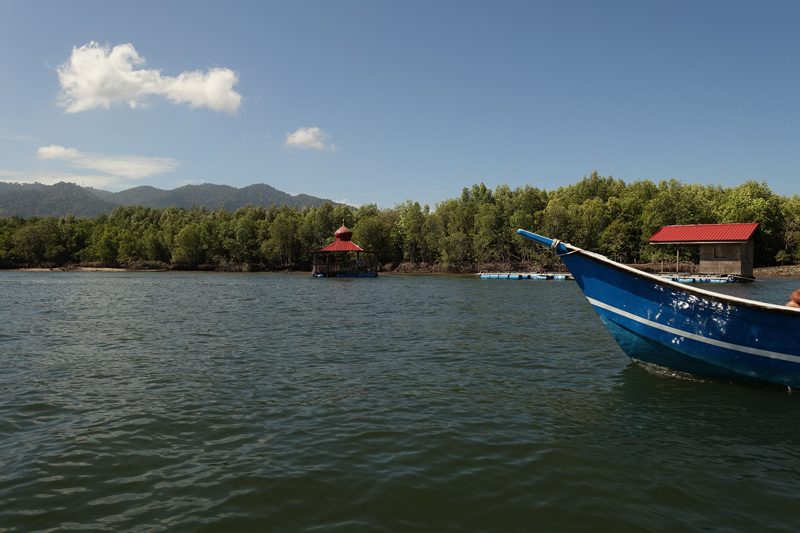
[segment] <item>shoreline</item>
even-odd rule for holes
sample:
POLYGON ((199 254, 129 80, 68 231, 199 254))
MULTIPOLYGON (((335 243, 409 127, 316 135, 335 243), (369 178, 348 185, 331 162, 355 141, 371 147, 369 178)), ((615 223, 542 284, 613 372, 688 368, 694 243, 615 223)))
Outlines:
MULTIPOLYGON (((158 273, 171 272, 175 273, 192 272, 218 273, 279 274, 305 274, 310 275, 312 271, 298 270, 216 270, 201 268, 190 269, 170 268, 150 269, 115 267, 105 267, 72 265, 68 268, 58 267, 31 267, 0 269, 0 272, 95 272, 158 273)), ((461 268, 450 271, 443 269, 433 269, 429 266, 414 266, 405 264, 400 268, 379 272, 379 275, 476 275, 488 269, 461 268)), ((756 279, 792 278, 800 278, 800 265, 784 265, 786 266, 760 267, 754 269, 754 275, 756 279)), ((530 268, 520 269, 504 269, 493 269, 498 272, 509 271, 528 271, 530 268)), ((642 265, 632 265, 627 266, 641 269, 642 265)))

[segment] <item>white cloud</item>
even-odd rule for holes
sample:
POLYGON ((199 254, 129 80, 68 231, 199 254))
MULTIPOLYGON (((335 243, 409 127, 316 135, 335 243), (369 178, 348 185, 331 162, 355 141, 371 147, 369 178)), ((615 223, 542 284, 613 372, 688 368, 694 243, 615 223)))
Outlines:
POLYGON ((37 150, 37 157, 41 159, 78 159, 82 155, 75 148, 66 148, 56 145, 49 145, 51 146, 41 147, 37 150))
POLYGON ((200 71, 184 72, 175 77, 163 76, 158 69, 134 69, 145 64, 131 44, 123 44, 113 47, 102 47, 95 41, 79 47, 74 47, 70 59, 56 69, 62 90, 59 105, 66 107, 67 113, 75 113, 99 107, 107 109, 115 102, 125 102, 132 108, 147 106, 147 96, 154 95, 164 96, 176 103, 187 103, 193 108, 204 106, 216 111, 225 111, 234 115, 240 106, 242 96, 232 89, 239 82, 237 73, 227 68, 211 68, 205 73, 200 71))
POLYGON ((337 149, 334 144, 324 142, 329 139, 330 135, 317 127, 309 127, 307 128, 301 127, 292 133, 286 132, 286 139, 284 146, 306 149, 310 149, 334 151, 337 149))
POLYGON ((99 154, 82 153, 73 148, 65 148, 56 144, 44 147, 40 147, 37 152, 37 158, 42 159, 57 159, 65 161, 67 165, 76 168, 89 169, 119 177, 134 179, 139 179, 174 170, 179 164, 177 160, 169 158, 160 158, 130 155, 120 156, 106 156, 99 154))

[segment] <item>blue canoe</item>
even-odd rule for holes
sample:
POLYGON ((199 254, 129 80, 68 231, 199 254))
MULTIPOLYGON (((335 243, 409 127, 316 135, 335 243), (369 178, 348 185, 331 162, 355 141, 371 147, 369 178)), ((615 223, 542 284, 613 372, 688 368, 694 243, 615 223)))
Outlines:
POLYGON ((579 286, 624 352, 632 359, 684 372, 719 378, 773 383, 800 388, 800 309, 758 302, 719 294, 660 278, 620 264, 600 255, 520 229, 518 233, 531 240, 554 249, 571 272, 579 286))

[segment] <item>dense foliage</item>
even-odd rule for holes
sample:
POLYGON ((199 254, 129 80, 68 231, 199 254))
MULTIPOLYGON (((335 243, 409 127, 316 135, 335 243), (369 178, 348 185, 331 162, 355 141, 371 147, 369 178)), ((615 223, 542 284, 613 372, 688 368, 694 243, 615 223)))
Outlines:
POLYGON ((749 181, 734 188, 666 181, 656 184, 646 180, 629 183, 593 173, 576 184, 548 191, 529 186, 512 189, 505 184, 492 190, 482 184, 463 189, 461 196, 438 203, 433 210, 410 200, 393 208, 379 209, 373 203, 359 208, 325 203, 319 207, 242 207, 232 212, 202 208, 122 206, 94 219, 72 217, 0 217, 0 262, 4 266, 79 263, 118 265, 176 264, 191 267, 203 264, 225 269, 237 265, 308 268, 311 257, 304 251, 322 248, 331 242, 334 231, 343 223, 354 230, 353 240, 366 249, 378 250, 380 263, 396 265, 402 262, 457 267, 491 263, 512 264, 534 262, 546 267, 556 261, 548 251, 518 236, 515 229, 524 228, 598 252, 622 262, 649 262, 660 250, 648 244, 648 238, 663 225, 738 222, 759 222, 761 231, 756 240, 756 264, 800 263, 800 196, 784 197, 772 193, 765 182, 749 181))

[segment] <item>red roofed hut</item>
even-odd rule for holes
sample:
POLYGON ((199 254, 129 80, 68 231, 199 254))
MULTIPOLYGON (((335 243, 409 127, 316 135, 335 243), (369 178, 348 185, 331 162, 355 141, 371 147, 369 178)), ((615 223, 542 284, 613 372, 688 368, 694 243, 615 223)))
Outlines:
POLYGON ((343 225, 334 233, 335 241, 322 250, 307 251, 314 256, 314 267, 312 271, 312 276, 317 277, 377 277, 378 266, 377 261, 377 250, 364 250, 351 241, 352 231, 343 225))
POLYGON ((700 247, 700 274, 730 275, 753 279, 754 245, 753 237, 759 225, 758 223, 733 223, 731 224, 714 224, 665 226, 648 239, 651 244, 678 245, 678 260, 681 247, 700 247))

